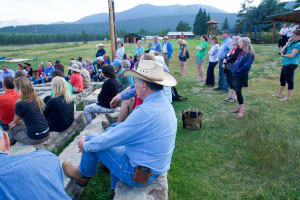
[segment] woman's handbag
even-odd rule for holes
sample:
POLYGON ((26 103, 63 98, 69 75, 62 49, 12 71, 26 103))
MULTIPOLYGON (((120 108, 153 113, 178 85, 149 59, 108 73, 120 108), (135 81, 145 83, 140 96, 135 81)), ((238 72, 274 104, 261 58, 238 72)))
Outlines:
POLYGON ((201 129, 202 125, 202 121, 203 113, 201 112, 197 109, 187 109, 189 110, 185 110, 182 112, 182 116, 183 128, 194 130, 201 129))

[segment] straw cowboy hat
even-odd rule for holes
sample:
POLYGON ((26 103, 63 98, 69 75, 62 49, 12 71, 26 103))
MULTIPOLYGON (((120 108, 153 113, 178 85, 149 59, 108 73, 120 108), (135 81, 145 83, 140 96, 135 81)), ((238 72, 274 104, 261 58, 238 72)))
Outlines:
POLYGON ((182 39, 178 39, 178 41, 177 41, 179 45, 187 44, 187 42, 186 41, 182 39))
POLYGON ((69 67, 67 68, 70 70, 74 70, 72 71, 79 72, 80 74, 81 70, 79 68, 78 64, 74 63, 76 64, 73 64, 69 67))
POLYGON ((99 46, 104 47, 104 44, 102 43, 100 43, 95 46, 97 47, 101 47, 99 46))
POLYGON ((140 60, 136 70, 127 70, 123 72, 123 76, 133 76, 139 79, 155 83, 160 85, 173 87, 177 85, 177 82, 174 76, 169 73, 164 71, 163 69, 163 65, 160 63, 156 61, 150 60, 140 60))

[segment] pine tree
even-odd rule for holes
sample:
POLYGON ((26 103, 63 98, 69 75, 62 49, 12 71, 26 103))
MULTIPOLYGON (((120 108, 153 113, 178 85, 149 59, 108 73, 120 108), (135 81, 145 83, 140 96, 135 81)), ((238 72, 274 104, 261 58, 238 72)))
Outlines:
POLYGON ((193 31, 195 35, 202 35, 207 33, 207 23, 210 19, 210 17, 209 13, 207 13, 205 9, 203 11, 202 9, 201 7, 197 15, 196 16, 195 21, 193 27, 193 31))
POLYGON ((222 26, 222 30, 229 30, 230 29, 228 21, 228 18, 226 17, 222 26))
POLYGON ((191 29, 191 28, 187 22, 181 21, 180 21, 177 26, 176 29, 176 31, 180 31, 184 32, 192 30, 191 29))

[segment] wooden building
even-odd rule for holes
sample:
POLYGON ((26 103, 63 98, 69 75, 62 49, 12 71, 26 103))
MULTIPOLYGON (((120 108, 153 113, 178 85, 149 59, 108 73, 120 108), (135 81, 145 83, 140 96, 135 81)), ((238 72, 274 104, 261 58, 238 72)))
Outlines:
POLYGON ((297 24, 299 24, 300 22, 300 8, 298 8, 292 11, 275 15, 269 16, 268 17, 269 19, 273 19, 273 29, 272 42, 274 43, 276 31, 277 31, 277 22, 288 22, 292 23, 293 22, 297 24))
POLYGON ((137 35, 133 33, 131 33, 127 35, 124 37, 124 42, 127 43, 137 43, 138 40, 141 40, 141 36, 137 35))

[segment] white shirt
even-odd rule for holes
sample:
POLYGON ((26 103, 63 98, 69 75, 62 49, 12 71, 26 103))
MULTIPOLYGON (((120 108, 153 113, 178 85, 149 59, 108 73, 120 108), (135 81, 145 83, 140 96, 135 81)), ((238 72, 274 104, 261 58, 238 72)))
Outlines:
POLYGON ((287 33, 287 37, 291 37, 292 36, 294 31, 297 29, 297 25, 295 25, 292 27, 287 28, 289 29, 287 33))
POLYGON ((116 50, 116 57, 120 57, 123 58, 125 53, 125 48, 123 47, 119 48, 116 50))
POLYGON ((163 46, 162 51, 165 55, 166 54, 168 53, 167 48, 167 43, 164 43, 163 46))
POLYGON ((282 28, 281 29, 279 33, 282 37, 282 35, 287 35, 287 34, 289 30, 290 29, 286 27, 285 29, 284 27, 282 28))
POLYGON ((219 46, 220 45, 216 44, 212 46, 208 53, 209 55, 209 62, 217 62, 218 60, 218 56, 219 46))

